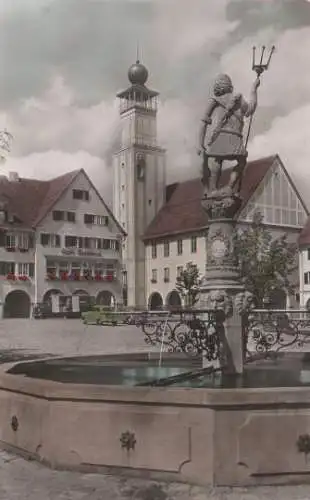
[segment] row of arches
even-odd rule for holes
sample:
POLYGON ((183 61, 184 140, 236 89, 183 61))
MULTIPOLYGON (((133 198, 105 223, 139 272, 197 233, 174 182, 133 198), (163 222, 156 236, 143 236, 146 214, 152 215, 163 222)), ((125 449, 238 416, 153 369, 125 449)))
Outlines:
MULTIPOLYGON (((109 291, 105 290, 102 290, 97 294, 96 299, 96 303, 97 305, 108 306, 113 306, 115 302, 115 298, 113 294, 109 291)), ((58 289, 50 289, 44 294, 43 298, 43 302, 47 303, 51 301, 52 294, 53 295, 64 295, 62 291, 58 289)), ((89 296, 88 292, 82 289, 77 289, 79 290, 75 290, 72 294, 74 296, 78 295, 79 296, 89 296)))
MULTIPOLYGON (((6 295, 4 304, 3 317, 6 318, 29 318, 31 314, 31 298, 27 292, 22 290, 17 289, 10 292, 6 295)), ((113 306, 115 302, 115 298, 111 292, 106 290, 101 290, 96 297, 96 304, 104 306, 113 306)), ((57 289, 51 289, 46 292, 43 297, 43 302, 50 303, 52 295, 64 295, 63 292, 57 289)), ((84 290, 81 289, 74 291, 72 295, 89 296, 89 294, 84 290)))
MULTIPOLYGON (((20 318, 29 318, 31 311, 31 299, 27 292, 18 289, 8 293, 5 299, 3 317, 20 318)), ((155 292, 150 295, 148 303, 149 309, 154 310, 162 308, 163 306, 178 307, 182 306, 182 301, 180 295, 176 290, 172 290, 167 296, 165 302, 160 292, 155 292)), ((115 298, 111 292, 106 290, 101 290, 96 297, 96 304, 104 306, 113 306, 115 303, 115 298)), ((268 306, 274 309, 285 309, 286 305, 286 297, 285 292, 274 294, 274 295, 270 304, 268 306)), ((51 295, 64 295, 63 292, 57 289, 51 289, 46 292, 43 297, 43 302, 47 303, 51 301, 51 295)), ((79 289, 73 292, 73 295, 89 296, 88 292, 82 289, 79 289)), ((306 305, 306 309, 310 310, 310 299, 306 305)))
POLYGON ((155 292, 150 295, 148 303, 148 306, 150 310, 154 310, 162 308, 164 305, 170 307, 181 307, 182 305, 182 301, 180 295, 176 290, 172 290, 167 296, 164 304, 164 301, 162 296, 159 292, 155 292))
MULTIPOLYGON (((183 304, 179 294, 175 289, 167 295, 165 303, 162 296, 159 292, 155 292, 151 294, 149 298, 148 305, 149 309, 154 310, 162 308, 164 305, 169 307, 179 307, 183 304)), ((268 303, 268 307, 274 309, 285 309, 287 300, 286 293, 281 290, 275 290, 271 295, 268 303)), ((310 310, 310 300, 309 300, 306 307, 310 310)))

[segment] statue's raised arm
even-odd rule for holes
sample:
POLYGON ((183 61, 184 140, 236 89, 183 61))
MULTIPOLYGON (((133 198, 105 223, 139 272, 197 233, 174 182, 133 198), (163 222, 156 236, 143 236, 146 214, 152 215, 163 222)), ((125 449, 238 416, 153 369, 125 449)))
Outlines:
POLYGON ((260 84, 260 80, 258 77, 253 84, 251 91, 249 102, 244 101, 243 99, 243 111, 245 116, 248 117, 252 116, 255 112, 257 107, 257 90, 260 84))

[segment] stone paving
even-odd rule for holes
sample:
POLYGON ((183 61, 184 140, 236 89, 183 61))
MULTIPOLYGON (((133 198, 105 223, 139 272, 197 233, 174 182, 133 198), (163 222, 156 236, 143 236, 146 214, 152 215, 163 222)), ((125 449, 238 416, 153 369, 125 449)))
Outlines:
MULTIPOLYGON (((0 500, 210 500, 310 500, 310 486, 272 487, 225 489, 209 489, 180 484, 166 484, 108 475, 86 474, 64 471, 53 471, 33 461, 29 461, 0 450, 0 500)), ((142 332, 134 327, 112 328, 93 326, 85 326, 78 320, 4 320, 0 322, 0 362, 51 355, 61 356, 149 350, 144 344, 142 332)))

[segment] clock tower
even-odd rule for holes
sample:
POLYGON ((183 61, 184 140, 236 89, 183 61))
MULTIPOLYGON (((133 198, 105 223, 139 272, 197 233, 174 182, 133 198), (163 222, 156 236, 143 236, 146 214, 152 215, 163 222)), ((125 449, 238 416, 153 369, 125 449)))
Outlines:
POLYGON ((127 291, 125 299, 128 306, 143 307, 147 306, 146 287, 146 259, 145 248, 142 238, 146 228, 162 206, 165 200, 166 177, 165 150, 157 145, 157 120, 158 92, 149 89, 146 85, 148 74, 146 67, 138 61, 129 68, 128 75, 130 86, 116 95, 120 101, 121 139, 120 149, 114 156, 114 215, 122 225, 127 234, 123 249, 123 256, 124 272, 126 276, 127 291))

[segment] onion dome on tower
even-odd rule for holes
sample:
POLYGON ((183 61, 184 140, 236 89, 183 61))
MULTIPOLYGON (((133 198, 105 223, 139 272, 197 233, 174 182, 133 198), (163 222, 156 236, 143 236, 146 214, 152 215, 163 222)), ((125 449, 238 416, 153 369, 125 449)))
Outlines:
POLYGON ((131 65, 128 71, 128 77, 131 84, 136 85, 145 85, 146 82, 148 78, 148 71, 146 67, 137 60, 135 64, 131 65))
POLYGON ((134 108, 143 108, 151 112, 156 112, 157 108, 157 100, 158 92, 151 90, 145 86, 149 74, 147 68, 137 59, 135 63, 131 65, 128 71, 128 78, 131 86, 125 90, 118 93, 117 96, 121 101, 120 113, 122 113, 134 108))

